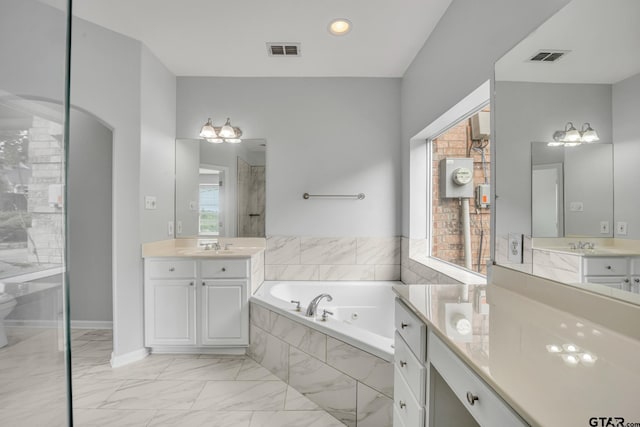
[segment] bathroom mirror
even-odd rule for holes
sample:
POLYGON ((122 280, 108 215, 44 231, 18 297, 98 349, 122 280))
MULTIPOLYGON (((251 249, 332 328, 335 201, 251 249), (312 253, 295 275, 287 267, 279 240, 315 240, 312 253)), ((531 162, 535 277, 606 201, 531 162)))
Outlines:
POLYGON ((558 237, 613 237, 613 156, 612 143, 594 143, 568 147, 551 145, 546 142, 531 142, 531 207, 532 225, 531 236, 535 238, 558 237))
POLYGON ((637 162, 640 157, 640 133, 637 129, 637 118, 640 114, 640 29, 635 20, 640 14, 640 2, 633 0, 618 0, 607 2, 596 0, 572 0, 495 63, 494 107, 495 195, 494 261, 499 265, 562 282, 635 303, 640 301, 632 283, 640 277, 640 203, 636 198, 640 172, 637 162), (559 144, 572 123, 579 131, 590 126, 598 133, 599 141, 566 147, 548 147, 549 142, 559 144), (614 275, 606 271, 597 277, 589 274, 588 262, 596 256, 619 259, 626 266, 614 275), (557 180, 558 195, 539 190, 540 185, 552 185, 557 180), (522 251, 511 251, 513 244, 522 251))
POLYGON ((265 237, 265 227, 266 141, 262 139, 248 139, 236 144, 224 143, 214 144, 203 140, 189 139, 177 139, 175 149, 176 168, 175 189, 175 234, 177 238, 184 237, 265 237))

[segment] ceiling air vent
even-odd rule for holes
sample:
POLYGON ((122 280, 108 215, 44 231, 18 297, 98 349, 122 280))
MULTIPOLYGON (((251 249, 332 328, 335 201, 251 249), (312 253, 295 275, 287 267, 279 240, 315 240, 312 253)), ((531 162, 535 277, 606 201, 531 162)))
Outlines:
POLYGON ((293 57, 301 55, 300 43, 267 43, 268 54, 269 56, 284 57, 293 57))
POLYGON ((527 60, 533 62, 555 62, 571 51, 564 50, 541 50, 527 60))

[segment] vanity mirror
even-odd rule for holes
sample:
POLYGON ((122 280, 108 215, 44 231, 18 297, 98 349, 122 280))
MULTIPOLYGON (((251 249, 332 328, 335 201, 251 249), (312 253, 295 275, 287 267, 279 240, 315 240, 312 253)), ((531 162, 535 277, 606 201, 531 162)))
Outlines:
POLYGON ((262 139, 243 140, 240 144, 214 144, 203 140, 187 139, 177 139, 175 149, 176 168, 175 191, 175 237, 265 237, 265 185, 266 141, 262 139))
POLYGON ((637 197, 640 171, 636 164, 640 156, 640 134, 637 123, 640 112, 640 30, 635 21, 640 14, 640 2, 633 0, 573 0, 495 63, 494 107, 495 189, 495 241, 493 257, 497 264, 640 304, 640 201, 637 197), (600 140, 558 147, 558 130, 569 129, 568 122, 572 122, 579 131, 583 122, 596 130, 600 140))

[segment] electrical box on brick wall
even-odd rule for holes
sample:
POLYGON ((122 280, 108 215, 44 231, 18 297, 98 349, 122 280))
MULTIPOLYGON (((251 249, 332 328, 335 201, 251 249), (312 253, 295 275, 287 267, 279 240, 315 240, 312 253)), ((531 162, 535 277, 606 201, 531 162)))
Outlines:
POLYGON ((439 166, 440 198, 471 198, 474 196, 473 177, 473 159, 469 158, 445 158, 440 161, 439 166))

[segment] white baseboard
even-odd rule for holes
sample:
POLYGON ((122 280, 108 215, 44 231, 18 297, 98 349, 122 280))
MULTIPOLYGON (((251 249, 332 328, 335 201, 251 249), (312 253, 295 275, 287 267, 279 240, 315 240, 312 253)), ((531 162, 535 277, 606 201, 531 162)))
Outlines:
POLYGON ((246 354, 246 347, 213 347, 215 348, 207 347, 185 346, 155 346, 149 349, 152 354, 200 354, 223 355, 242 355, 246 354))
POLYGON ((21 327, 38 328, 42 328, 53 329, 62 328, 63 325, 61 321, 51 320, 23 320, 5 319, 3 323, 5 326, 12 327, 21 327))
POLYGON ((70 325, 71 329, 113 329, 113 321, 89 321, 75 320, 71 320, 70 325))
POLYGON ((116 356, 112 352, 110 363, 113 368, 116 368, 124 366, 134 362, 139 361, 145 358, 150 354, 147 348, 143 348, 121 355, 116 356))

